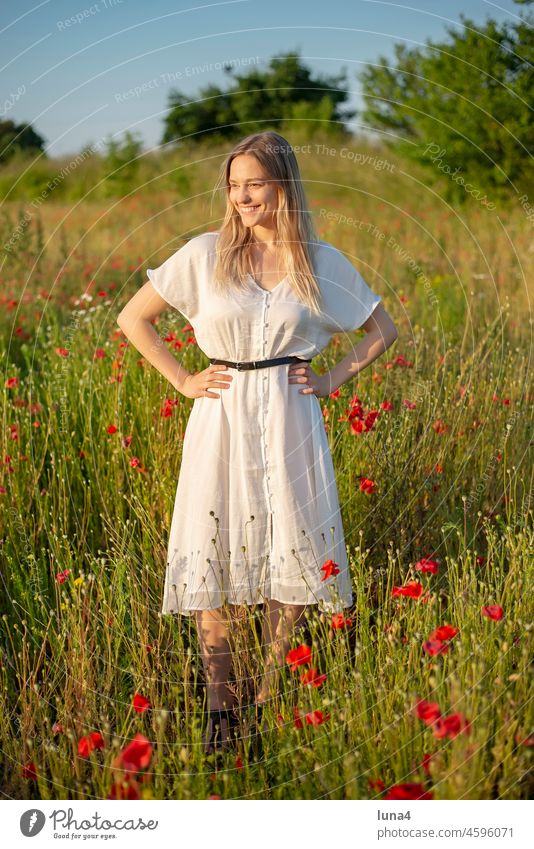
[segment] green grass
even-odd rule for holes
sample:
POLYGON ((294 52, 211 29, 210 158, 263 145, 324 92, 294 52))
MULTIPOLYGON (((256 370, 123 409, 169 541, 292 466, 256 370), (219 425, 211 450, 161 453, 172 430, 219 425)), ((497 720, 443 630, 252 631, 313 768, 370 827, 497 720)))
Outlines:
MULTIPOLYGON (((8 797, 43 799, 107 798, 113 785, 115 756, 138 731, 153 743, 152 759, 138 791, 146 798, 381 798, 394 784, 422 782, 435 799, 527 798, 532 795, 532 589, 533 583, 531 330, 527 320, 531 235, 520 210, 485 212, 476 205, 452 211, 397 168, 388 175, 337 158, 303 157, 302 168, 320 235, 345 250, 383 300, 400 331, 396 345, 336 397, 320 399, 336 469, 354 592, 350 626, 333 632, 330 618, 310 609, 306 630, 293 639, 312 646, 313 666, 328 677, 319 689, 300 684, 300 673, 283 668, 279 700, 266 708, 270 727, 261 761, 251 759, 247 743, 217 764, 200 753, 204 683, 195 630, 188 618, 160 615, 165 558, 183 435, 192 401, 178 395, 125 340, 115 321, 124 301, 146 280, 144 269, 164 259, 187 235, 217 226, 220 210, 209 211, 208 199, 217 161, 190 168, 191 201, 153 186, 119 202, 61 205, 52 198, 32 218, 4 263, 3 353, 2 580, 1 705, 2 789, 8 797), (418 697, 438 703, 443 714, 462 713, 471 721, 470 733, 440 740, 413 711, 418 697), (372 233, 328 222, 318 212, 331 208, 370 222, 405 249, 405 259, 372 233), (431 657, 421 649, 432 630, 446 622, 459 629, 446 654, 431 657), (381 410, 372 431, 353 434, 345 417, 355 394, 366 411, 381 410), (391 589, 415 578, 425 586, 425 598, 393 598, 391 589), (105 746, 82 758, 77 741, 94 730, 103 734, 105 746), (317 709, 330 716, 321 725, 294 727, 293 704, 302 716, 317 709), (439 573, 419 575, 414 566, 424 556, 438 561, 439 573), (501 604, 505 617, 495 622, 481 615, 482 605, 501 604), (149 698, 151 707, 141 715, 131 708, 136 691, 149 698), (372 495, 359 491, 361 476, 376 481, 372 495), (22 765, 36 763, 37 781, 23 777, 22 765), (166 397, 178 399, 169 418, 161 414, 166 397), (412 257, 425 277, 415 274, 406 257, 412 257), (422 766, 424 754, 432 755, 428 775, 422 766), (71 572, 63 584, 54 577, 65 569, 71 572), (93 299, 78 301, 86 289, 93 299)), ((235 685, 244 702, 250 701, 261 667, 261 608, 251 609, 236 632, 235 685)), ((169 345, 189 371, 207 366, 180 315, 167 312, 156 324, 159 333, 175 333, 169 345)), ((320 371, 340 360, 358 334, 334 338, 315 366, 320 371)), ((6 210, 2 242, 13 234, 21 201, 6 210)))

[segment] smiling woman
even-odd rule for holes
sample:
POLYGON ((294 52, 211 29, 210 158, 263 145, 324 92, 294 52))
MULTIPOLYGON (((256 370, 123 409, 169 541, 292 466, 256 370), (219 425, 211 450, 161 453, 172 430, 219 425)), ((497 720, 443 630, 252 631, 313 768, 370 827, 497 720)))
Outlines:
MULTIPOLYGON (((175 386, 194 401, 184 436, 181 465, 170 532, 162 612, 196 616, 206 675, 208 701, 212 709, 206 744, 209 751, 216 744, 217 727, 227 746, 235 718, 223 712, 235 700, 228 686, 231 658, 228 628, 240 605, 264 604, 265 673, 255 699, 260 706, 275 689, 278 671, 284 661, 293 629, 311 604, 334 614, 352 603, 349 569, 333 465, 318 398, 327 395, 379 356, 396 339, 396 331, 377 296, 339 250, 315 236, 293 151, 277 133, 260 133, 246 138, 227 156, 222 175, 227 196, 226 214, 220 230, 196 236, 158 267, 147 271, 152 302, 146 317, 167 301, 192 323, 197 344, 212 363, 197 375, 175 370, 175 386), (368 335, 332 372, 317 375, 309 364, 337 332, 363 327, 368 335)), ((144 354, 154 328, 135 329, 135 321, 144 317, 127 306, 122 326, 134 345, 144 354)), ((162 372, 169 374, 172 368, 162 355, 162 372)), ((150 362, 159 365, 152 348, 150 362)))

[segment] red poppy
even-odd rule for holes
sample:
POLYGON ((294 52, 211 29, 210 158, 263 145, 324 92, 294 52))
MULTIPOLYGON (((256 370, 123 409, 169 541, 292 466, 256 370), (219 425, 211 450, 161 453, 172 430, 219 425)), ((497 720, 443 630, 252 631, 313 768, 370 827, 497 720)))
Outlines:
POLYGON ((310 685, 317 688, 321 686, 327 678, 326 674, 318 675, 316 668, 310 668, 305 672, 301 674, 300 679, 301 683, 306 685, 310 685))
POLYGON ((414 800, 418 799, 425 800, 429 800, 433 799, 433 793, 431 792, 425 791, 424 785, 420 783, 403 783, 392 786, 383 798, 386 800, 414 800))
POLYGON ((63 571, 56 574, 56 579, 57 583, 63 584, 67 579, 70 573, 70 569, 67 569, 63 571))
POLYGON ((426 753, 423 755, 423 759, 421 763, 421 766, 427 775, 430 775, 430 764, 432 757, 431 753, 426 753))
POLYGON ((373 779, 369 778, 368 781, 368 785, 370 789, 376 790, 379 792, 383 792, 385 788, 385 784, 383 780, 379 778, 373 779))
POLYGON ((299 709, 296 705, 294 708, 294 724, 295 728, 299 729, 303 729, 303 724, 302 720, 300 717, 299 709))
POLYGON ((353 620, 350 618, 345 618, 343 613, 337 613, 332 615, 332 621, 331 625, 333 629, 339 629, 343 628, 347 626, 351 626, 353 620))
POLYGON ((237 754, 235 764, 237 769, 243 769, 244 766, 241 758, 239 754, 238 756, 237 754))
POLYGON ((148 767, 152 757, 152 744, 144 735, 137 733, 126 747, 120 751, 117 757, 115 765, 120 768, 130 772, 136 773, 148 767))
POLYGON ((459 629, 448 624, 445 624, 435 629, 429 636, 429 640, 437 640, 446 641, 451 639, 459 633, 459 629))
POLYGON ((469 721, 462 713, 455 713, 444 717, 440 717, 434 724, 433 729, 433 733, 434 737, 439 739, 446 738, 452 739, 460 733, 469 734, 471 725, 469 721))
POLYGON ((133 698, 133 707, 136 712, 141 713, 145 712, 151 705, 150 700, 138 693, 136 693, 133 698))
POLYGON ((330 714, 324 715, 321 710, 315 710, 305 714, 306 723, 309 725, 320 725, 324 722, 330 718, 330 714))
POLYGON ((424 652, 430 656, 434 656, 447 653, 449 649, 448 645, 440 639, 429 639, 423 643, 423 648, 424 652))
POLYGON ((331 577, 335 576, 341 572, 338 566, 332 559, 326 561, 321 568, 324 574, 321 580, 324 581, 328 580, 331 577))
POLYGON ((286 656, 286 661, 290 666, 290 671, 295 671, 298 666, 307 664, 311 662, 311 648, 304 643, 296 648, 290 650, 286 656))
POLYGON ((438 703, 431 703, 423 699, 417 699, 416 704, 416 711, 418 718, 424 721, 428 726, 432 725, 441 716, 441 712, 438 703))
POLYGON ((19 385, 19 381, 18 377, 11 377, 6 380, 5 385, 8 388, 13 388, 19 385))
POLYGON ((105 743, 101 733, 96 731, 95 731, 79 739, 78 745, 78 754, 82 757, 87 758, 90 752, 96 749, 100 749, 105 748, 105 743))
POLYGON ((372 480, 363 477, 360 480, 360 491, 370 494, 374 492, 376 488, 376 483, 372 480))
POLYGON ((126 778, 118 780, 113 783, 110 793, 107 798, 111 800, 137 800, 141 799, 141 794, 139 784, 130 775, 126 778))
POLYGON ((108 434, 112 434, 116 433, 118 429, 115 425, 111 424, 107 427, 107 432, 108 434))
POLYGON ((417 562, 414 567, 416 571, 420 571, 422 573, 426 573, 437 574, 439 567, 437 561, 427 558, 423 558, 417 562))
POLYGON ((37 780, 37 769, 35 763, 32 760, 21 767, 22 777, 29 780, 37 780))
POLYGON ((413 580, 402 586, 394 586, 391 594, 392 597, 403 596, 414 598, 419 598, 424 590, 423 585, 417 581, 413 580))
POLYGON ((499 621, 503 618, 504 614, 503 608, 499 605, 491 605, 483 606, 481 609, 482 614, 486 617, 491 619, 495 621, 499 621))

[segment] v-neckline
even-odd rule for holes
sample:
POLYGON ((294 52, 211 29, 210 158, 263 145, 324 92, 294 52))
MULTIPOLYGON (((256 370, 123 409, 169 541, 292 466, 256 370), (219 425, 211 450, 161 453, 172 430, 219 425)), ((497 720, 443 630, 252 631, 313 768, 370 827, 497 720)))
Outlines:
POLYGON ((249 278, 259 290, 265 293, 270 294, 272 293, 287 280, 288 274, 283 278, 270 290, 265 289, 259 285, 250 273, 248 275, 249 278))

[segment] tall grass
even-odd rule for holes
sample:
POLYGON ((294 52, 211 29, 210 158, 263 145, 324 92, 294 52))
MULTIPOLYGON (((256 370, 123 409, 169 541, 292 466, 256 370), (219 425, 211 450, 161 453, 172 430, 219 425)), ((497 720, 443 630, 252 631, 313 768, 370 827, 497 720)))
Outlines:
MULTIPOLYGON (((4 206, 2 244, 12 241, 2 267, 3 394, 2 551, 1 733, 3 793, 16 798, 106 798, 117 785, 119 754, 138 732, 152 743, 150 764, 130 791, 144 798, 383 798, 398 784, 418 784, 435 799, 526 798, 532 794, 532 588, 533 584, 531 327, 528 321, 531 237, 521 209, 482 210, 474 201, 461 210, 444 207, 438 194, 397 160, 389 173, 343 160, 339 154, 300 158, 320 236, 344 249, 385 303, 400 331, 397 345, 355 381, 321 402, 336 470, 354 592, 354 606, 339 627, 314 607, 292 643, 312 646, 312 667, 328 676, 319 688, 300 683, 307 666, 281 669, 280 694, 268 705, 263 757, 253 758, 247 737, 219 763, 201 753, 205 682, 192 620, 160 614, 166 550, 183 434, 192 402, 176 393, 127 343, 115 322, 123 302, 146 280, 145 269, 163 260, 189 235, 219 226, 221 207, 209 208, 209 193, 222 152, 201 149, 182 163, 188 190, 176 193, 159 186, 160 176, 179 165, 179 154, 164 156, 151 182, 121 200, 58 202, 53 196, 35 210, 28 198, 4 206), (418 718, 417 699, 438 703, 442 716, 460 715, 460 732, 439 737, 440 726, 418 718), (446 623, 459 631, 433 656, 424 647, 433 631, 446 623), (351 413, 379 411, 373 426, 360 432, 351 413), (92 732, 101 732, 103 740, 86 757, 78 742, 92 732), (414 581, 423 585, 419 597, 399 596, 392 589, 414 581), (368 227, 341 224, 323 211, 332 211, 364 221, 368 227), (131 704, 135 692, 147 697, 151 706, 139 714, 131 704), (489 605, 502 607, 503 618, 492 620, 481 609, 489 605), (416 570, 425 557, 436 563, 436 574, 416 570), (34 211, 14 238, 19 216, 34 211), (375 482, 372 493, 360 489, 362 478, 375 482)), ((235 690, 243 704, 250 702, 261 668, 261 607, 247 609, 235 628, 235 690)), ((155 325, 188 371, 208 365, 184 318, 169 311, 155 325)), ((312 365, 319 371, 332 367, 359 336, 337 335, 312 365)))

